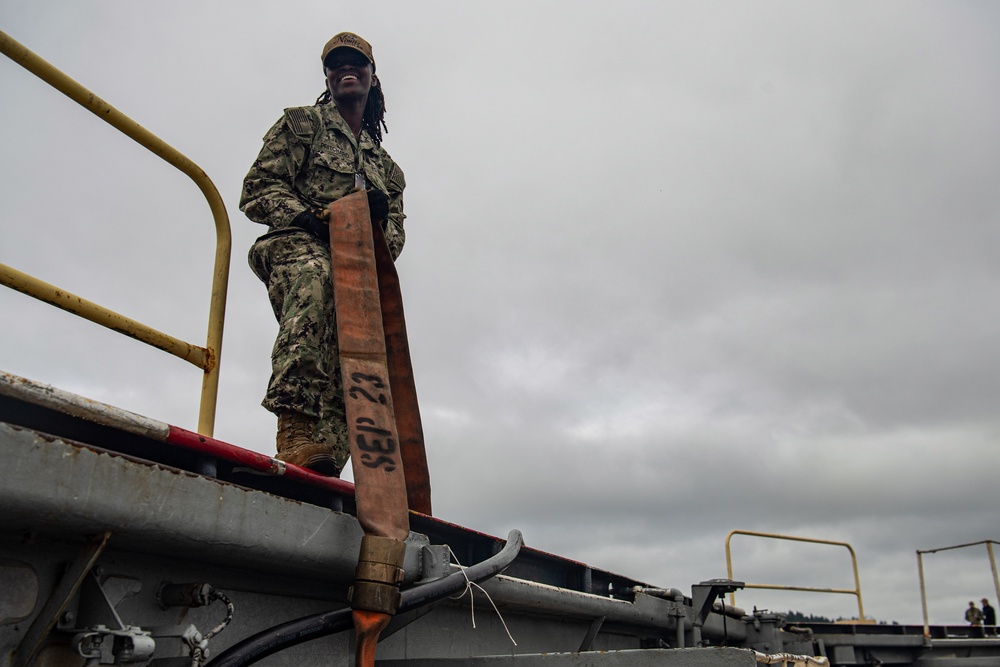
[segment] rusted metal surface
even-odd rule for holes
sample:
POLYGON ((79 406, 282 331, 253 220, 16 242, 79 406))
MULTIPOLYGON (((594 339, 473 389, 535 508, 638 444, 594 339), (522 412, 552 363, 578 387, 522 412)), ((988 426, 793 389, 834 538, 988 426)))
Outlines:
POLYGON ((282 462, 269 456, 156 420, 0 370, 0 397, 6 397, 22 403, 39 406, 49 410, 145 438, 205 454, 213 458, 226 460, 260 473, 279 476, 317 486, 349 497, 354 495, 354 485, 349 482, 320 475, 299 466, 288 467, 282 462))
MULTIPOLYGON (((10 533, 33 533, 66 537, 100 532, 105 526, 115 526, 115 546, 152 554, 163 553, 234 567, 284 574, 302 572, 321 581, 351 582, 354 574, 362 532, 354 516, 186 472, 134 460, 0 423, 0 453, 7 471, 0 484, 0 530, 10 533)), ((408 580, 415 580, 419 566, 419 548, 428 540, 414 536, 409 542, 404 567, 408 580)))
POLYGON ((41 406, 58 412, 155 440, 165 441, 170 428, 166 423, 155 420, 106 404, 0 370, 0 396, 6 396, 25 403, 41 406))

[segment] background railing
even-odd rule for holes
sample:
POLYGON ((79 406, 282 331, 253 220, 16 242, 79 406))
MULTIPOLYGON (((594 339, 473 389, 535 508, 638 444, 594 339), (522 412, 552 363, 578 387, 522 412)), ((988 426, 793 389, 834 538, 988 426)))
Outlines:
POLYGON ((0 51, 8 57, 187 175, 198 185, 208 202, 214 218, 216 233, 216 246, 206 346, 202 347, 183 341, 0 263, 0 283, 96 323, 124 334, 186 360, 204 371, 197 432, 207 436, 213 436, 218 393, 219 373, 231 250, 231 235, 228 215, 219 193, 204 171, 182 154, 0 30, 0 51))
MULTIPOLYGON (((827 545, 840 546, 847 548, 850 553, 855 583, 855 589, 824 588, 765 584, 746 583, 744 587, 748 588, 812 592, 855 595, 858 605, 858 621, 867 622, 863 610, 863 604, 856 556, 852 546, 848 543, 809 538, 740 530, 733 530, 728 533, 725 544, 728 578, 733 579, 733 573, 730 542, 733 535, 742 535, 827 545)), ((735 605, 735 593, 730 593, 731 604, 735 605)))
POLYGON ((984 540, 977 542, 950 546, 934 549, 916 550, 917 557, 919 578, 925 637, 930 637, 930 632, 923 563, 923 554, 931 554, 939 552, 986 544, 991 567, 996 599, 1000 599, 1000 580, 993 548, 993 544, 1000 544, 992 540, 984 540))

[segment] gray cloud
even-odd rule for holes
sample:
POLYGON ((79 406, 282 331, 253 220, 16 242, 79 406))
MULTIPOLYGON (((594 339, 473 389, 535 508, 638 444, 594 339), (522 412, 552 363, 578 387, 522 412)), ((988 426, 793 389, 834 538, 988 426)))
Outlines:
MULTIPOLYGON (((613 9, 567 2, 479 4, 374 2, 350 21, 325 3, 295 2, 296 21, 249 2, 175 3, 160 9, 121 1, 33 3, 11 0, 0 11, 3 29, 191 157, 214 179, 232 218, 234 250, 216 436, 257 451, 272 452, 274 419, 259 407, 275 326, 263 290, 245 266, 245 253, 260 229, 237 211, 241 180, 283 107, 310 103, 322 89, 318 50, 334 31, 353 29, 372 41, 388 101, 386 146, 407 172, 408 246, 398 261, 439 516, 496 534, 521 527, 529 544, 660 585, 681 587, 726 573, 723 540, 731 528, 770 531, 852 542, 857 550, 867 612, 881 619, 920 622, 913 550, 994 538, 998 379, 998 214, 999 10, 986 3, 626 3, 613 9)), ((95 122, 91 116, 4 59, 0 69, 7 104, 0 110, 8 157, 2 169, 0 260, 195 343, 204 339, 213 236, 208 208, 188 179, 95 122)), ((0 293, 5 325, 0 332, 0 368, 182 426, 195 426, 199 371, 11 293, 0 293)), ((845 584, 842 555, 743 542, 735 576, 782 583, 845 584)), ((931 619, 955 624, 968 601, 991 592, 988 564, 972 555, 939 555, 933 566, 931 619)), ((852 600, 751 591, 739 594, 737 604, 847 616, 857 610, 852 600)))

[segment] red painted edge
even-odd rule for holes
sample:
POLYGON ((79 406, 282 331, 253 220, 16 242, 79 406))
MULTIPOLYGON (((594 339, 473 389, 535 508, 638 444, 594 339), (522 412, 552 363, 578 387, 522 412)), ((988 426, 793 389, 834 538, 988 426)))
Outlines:
MULTIPOLYGON (((355 485, 350 482, 320 475, 299 466, 284 464, 266 455, 246 449, 169 424, 165 443, 182 447, 240 464, 266 474, 280 476, 303 483, 324 488, 350 496, 355 495, 355 485), (284 473, 279 472, 284 465, 284 473)), ((472 529, 429 515, 410 510, 411 514, 418 515, 439 524, 500 542, 505 541, 498 537, 472 529)), ((584 563, 526 546, 521 549, 584 567, 589 567, 584 563)), ((596 571, 607 572, 594 567, 596 571)))
POLYGON ((355 492, 355 484, 335 478, 323 476, 296 465, 286 464, 266 455, 249 450, 172 425, 168 425, 169 431, 165 441, 170 444, 186 448, 243 465, 257 471, 329 489, 352 497, 355 492))

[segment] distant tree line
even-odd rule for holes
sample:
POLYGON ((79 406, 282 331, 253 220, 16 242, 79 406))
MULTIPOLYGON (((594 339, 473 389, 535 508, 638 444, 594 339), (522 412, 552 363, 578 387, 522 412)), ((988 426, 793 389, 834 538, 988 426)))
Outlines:
MULTIPOLYGON (((833 619, 819 615, 805 614, 799 611, 790 611, 787 612, 787 622, 796 622, 831 623, 848 620, 842 617, 838 617, 837 619, 833 619)), ((891 623, 885 621, 876 621, 880 625, 887 625, 891 623)), ((898 625, 897 621, 892 621, 891 625, 898 625)))
POLYGON ((818 615, 806 614, 799 611, 790 611, 787 612, 787 621, 792 622, 804 622, 827 623, 834 623, 833 619, 818 615))

